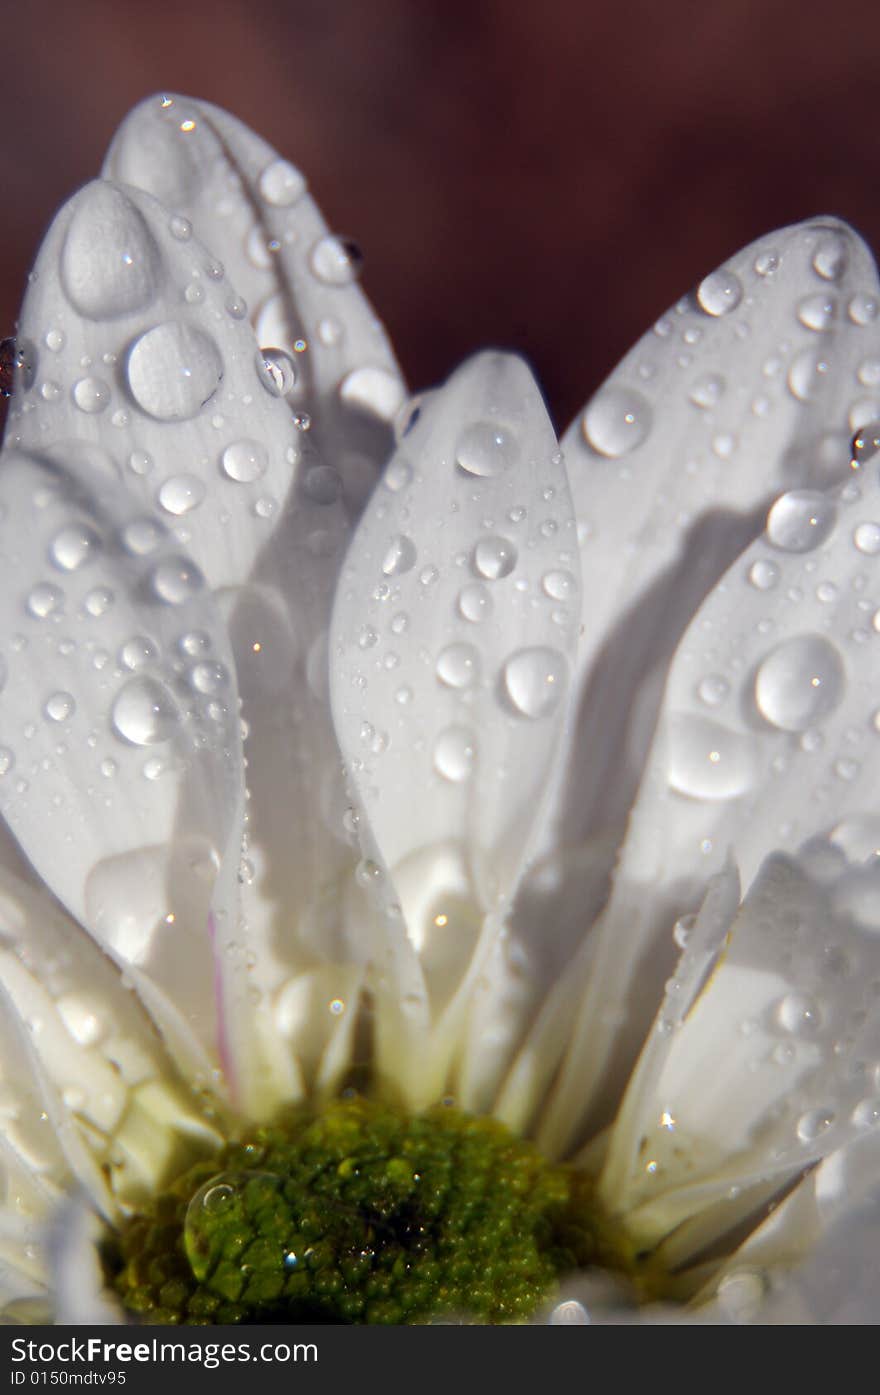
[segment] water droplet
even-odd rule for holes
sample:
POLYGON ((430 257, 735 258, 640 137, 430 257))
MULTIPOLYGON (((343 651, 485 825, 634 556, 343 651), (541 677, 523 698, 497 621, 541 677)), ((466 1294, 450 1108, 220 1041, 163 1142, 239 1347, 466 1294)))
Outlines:
POLYGON ((171 557, 159 564, 152 575, 152 588, 158 598, 168 604, 180 604, 189 599, 199 591, 203 584, 202 575, 193 563, 184 557, 171 557))
POLYGON ((491 597, 486 587, 480 583, 475 583, 464 587, 460 592, 457 603, 459 612, 463 618, 473 623, 478 623, 488 618, 492 613, 493 605, 491 597))
POLYGON ((44 709, 46 717, 55 722, 62 722, 68 720, 74 713, 76 709, 75 699, 68 691, 54 692, 47 700, 44 709))
POLYGON ((842 237, 835 233, 831 233, 822 239, 815 251, 812 260, 813 269, 824 280, 836 281, 842 277, 846 268, 846 248, 842 237))
POLYGON ((87 593, 83 601, 85 612, 93 618, 100 618, 113 604, 115 599, 113 591, 106 587, 97 587, 87 593))
POLYGON ((223 362, 215 342, 203 331, 179 322, 169 321, 150 329, 136 340, 129 354, 126 369, 129 387, 136 402, 147 415, 159 420, 186 420, 196 416, 217 390, 223 377, 223 362))
POLYGON ((179 215, 175 215, 170 218, 169 227, 171 234, 176 240, 183 241, 188 241, 192 236, 192 224, 184 217, 179 215))
POLYGON ((671 718, 669 729, 669 766, 668 775, 670 786, 679 793, 696 799, 711 800, 724 800, 738 797, 752 786, 756 778, 757 760, 753 742, 748 736, 725 728, 706 719, 685 714, 677 714, 671 718))
POLYGON ((358 644, 361 649, 368 649, 374 647, 378 642, 379 637, 377 631, 370 626, 364 626, 360 631, 358 637, 358 644))
POLYGON ((96 182, 88 186, 77 198, 61 252, 60 269, 61 284, 69 301, 80 314, 91 320, 112 320, 146 308, 158 293, 161 275, 161 261, 158 247, 141 214, 123 193, 109 184, 96 182))
POLYGON ((697 686, 697 694, 700 700, 708 706, 715 707, 723 703, 730 691, 730 685, 724 677, 716 674, 705 676, 697 686))
POLYGON ((296 385, 297 374, 294 361, 288 353, 281 349, 269 347, 258 350, 256 357, 257 374, 262 385, 273 397, 286 397, 296 385))
POLYGON ((135 671, 157 661, 158 651, 150 639, 140 634, 131 638, 122 645, 119 651, 119 661, 121 666, 131 671, 135 671))
POLYGON ((765 250, 756 257, 754 264, 754 270, 760 276, 765 277, 772 276, 779 269, 780 259, 777 253, 772 250, 765 250))
POLYGON ((227 686, 229 679, 228 673, 224 665, 218 662, 203 662, 195 665, 189 674, 189 681, 194 690, 202 694, 214 696, 219 693, 227 686))
POLYGON ((58 611, 63 603, 63 593, 59 587, 46 583, 41 583, 32 589, 27 600, 27 610, 36 618, 43 619, 58 611))
POLYGON ((717 317, 727 314, 736 309, 742 299, 743 289, 738 277, 730 270, 720 269, 704 279, 697 288, 696 297, 701 309, 710 316, 717 317))
POLYGON ((545 574, 542 579, 542 588, 547 596, 554 600, 565 601, 573 599, 577 594, 578 587, 576 578, 573 574, 565 570, 555 570, 545 574))
POLYGON ((348 407, 362 411, 385 422, 392 422, 396 416, 405 397, 405 388, 398 375, 384 368, 367 365, 351 371, 342 381, 339 388, 340 399, 348 407))
POLYGON ((873 522, 866 522, 857 526, 853 534, 853 541, 858 550, 869 555, 876 555, 880 550, 880 524, 873 522))
POLYGON ((852 297, 848 306, 848 314, 852 322, 860 326, 865 326, 874 322, 878 313, 878 302, 875 297, 859 293, 852 297))
POLYGON ((10 748, 0 746, 0 778, 6 775, 14 768, 15 762, 14 752, 10 748))
POLYGON ((804 1143, 814 1142, 819 1136, 830 1128, 836 1118, 833 1111, 827 1108, 818 1108, 805 1112, 798 1120, 796 1126, 796 1133, 799 1140, 804 1143))
POLYGON ((316 277, 326 285, 344 286, 349 284, 359 276, 363 265, 363 255, 357 244, 352 240, 334 235, 326 235, 315 243, 310 255, 311 268, 316 277))
POLYGON ((383 483, 392 492, 398 492, 406 487, 411 483, 413 476, 412 466, 408 461, 399 456, 395 456, 389 465, 383 478, 383 483))
POLYGON ((86 524, 78 524, 65 527, 56 534, 50 545, 49 554, 51 561, 61 570, 74 571, 94 560, 101 544, 98 534, 86 524))
POLYGON ((837 315, 837 303, 834 297, 822 294, 805 297, 800 303, 797 310, 797 317, 801 324, 810 329, 818 332, 822 332, 830 329, 837 315))
POLYGON ((880 423, 871 422, 858 431, 851 444, 851 468, 858 469, 862 467, 880 451, 880 423))
POLYGON ((397 575, 407 572, 414 566, 417 558, 416 547, 410 538, 401 534, 392 538, 382 563, 382 571, 385 576, 397 575))
POLYGON ((446 686, 457 689, 471 688, 479 676, 479 654, 475 647, 466 643, 455 643, 444 648, 438 656, 436 667, 437 678, 446 686))
POLYGON ((766 524, 768 540, 776 547, 782 550, 799 553, 809 551, 824 542, 831 532, 836 522, 836 512, 833 503, 819 492, 806 490, 794 490, 780 496, 769 510, 766 524))
POLYGON ((779 582, 780 572, 779 567, 773 562, 766 560, 757 560, 749 569, 748 578, 751 584, 761 591, 771 589, 779 582))
POLYGON ((92 376, 86 376, 76 381, 72 390, 72 395, 75 405, 82 411, 88 414, 95 414, 105 411, 111 400, 111 390, 108 384, 102 379, 92 376))
POLYGON ((557 708, 564 695, 567 682, 567 665, 564 656, 557 651, 546 647, 520 649, 505 663, 502 674, 505 693, 514 709, 523 716, 533 719, 546 718, 557 708))
POLYGON ((167 740, 173 735, 179 720, 179 711, 170 691, 159 679, 144 676, 131 679, 120 690, 113 704, 110 720, 119 736, 134 745, 147 746, 167 740))
POLYGON ((229 479, 237 482, 250 483, 261 477, 266 471, 268 464, 268 455, 266 449, 260 442, 250 439, 243 439, 231 443, 223 452, 221 459, 222 469, 229 479))
POLYGON ((829 361, 817 350, 807 349, 798 354, 791 363, 787 378, 788 385, 794 397, 799 401, 808 402, 815 398, 829 372, 829 361))
POLYGON ((582 429, 585 440, 595 451, 609 458, 621 457, 641 445, 649 434, 653 420, 652 410, 648 402, 638 393, 631 389, 619 387, 609 387, 600 391, 588 405, 582 419, 582 429))
POLYGON ((206 487, 202 480, 195 476, 183 474, 165 479, 158 492, 158 502, 166 512, 178 516, 186 513, 197 507, 205 497, 206 487))
POLYGON ((135 556, 145 556, 155 551, 163 534, 161 527, 150 518, 139 518, 126 525, 122 532, 122 542, 127 551, 135 556))
POLYGON ((864 1099, 857 1104, 852 1112, 851 1118, 854 1125, 859 1128, 874 1128, 880 1121, 880 1098, 874 1097, 864 1099))
POLYGON ((843 663, 836 649, 825 639, 817 635, 803 635, 786 641, 768 655, 759 666, 755 682, 755 696, 758 709, 768 722, 782 730, 803 731, 825 718, 838 704, 843 694, 845 683, 843 663))
POLYGON ((59 353, 66 343, 66 337, 62 329, 57 328, 53 328, 46 333, 45 340, 46 345, 53 353, 59 353))
POLYGON ((459 726, 451 726, 442 731, 435 742, 433 755, 434 767, 441 776, 453 783, 461 783, 469 779, 472 773, 476 755, 476 742, 473 733, 467 728, 459 726))
POLYGON ((473 566, 476 573, 489 580, 496 580, 506 577, 514 570, 517 560, 517 550, 513 543, 501 536, 489 536, 480 539, 475 546, 473 557, 473 566))
POLYGON ((798 1037, 812 1037, 818 1032, 821 1024, 821 1015, 819 1007, 815 1000, 807 995, 799 993, 789 993, 777 1004, 776 1015, 779 1026, 785 1031, 798 1037))
POLYGON ((304 194, 306 187, 305 178, 299 170, 286 160, 276 159, 263 169, 258 181, 259 192, 265 201, 273 206, 287 207, 295 203, 304 194))
POLYGON ((710 409, 717 405, 725 390, 725 381, 719 374, 706 374, 694 382, 689 395, 692 402, 703 409, 710 409))
POLYGON ((496 477, 512 466, 518 460, 520 452, 518 442, 510 430, 496 423, 483 421, 474 423, 465 428, 458 438, 455 448, 455 458, 457 466, 468 474, 479 477, 496 477))
POLYGON ((139 476, 146 476, 152 469, 154 463, 151 456, 146 452, 138 450, 131 453, 128 460, 129 466, 133 473, 139 476))

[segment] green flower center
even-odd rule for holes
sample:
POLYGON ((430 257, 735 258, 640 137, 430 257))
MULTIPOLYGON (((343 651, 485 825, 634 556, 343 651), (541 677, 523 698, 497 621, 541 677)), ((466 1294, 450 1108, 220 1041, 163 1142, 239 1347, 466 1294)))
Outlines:
POLYGON ((106 1264, 125 1307, 141 1321, 163 1323, 319 1322, 340 1323, 421 1323, 447 1319, 497 1323, 522 1322, 554 1294, 557 1278, 591 1263, 622 1268, 620 1253, 597 1211, 584 1175, 550 1163, 498 1122, 439 1106, 418 1117, 359 1096, 334 1102, 319 1112, 300 1112, 224 1147, 213 1159, 193 1166, 115 1236, 106 1264))

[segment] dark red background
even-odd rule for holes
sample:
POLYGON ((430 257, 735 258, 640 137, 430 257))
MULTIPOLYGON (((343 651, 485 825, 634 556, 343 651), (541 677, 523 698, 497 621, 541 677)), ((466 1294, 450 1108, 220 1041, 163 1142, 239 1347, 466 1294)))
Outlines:
POLYGON ((17 4, 1 0, 3 81, 1 330, 11 333, 29 261, 54 207, 97 170, 114 125, 136 100, 154 90, 175 89, 211 99, 240 115, 303 167, 332 227, 359 240, 366 253, 365 287, 388 326, 412 386, 435 382, 472 349, 491 343, 518 348, 532 360, 561 427, 650 321, 696 279, 741 244, 779 225, 817 213, 840 213, 880 248, 880 5, 877 0, 608 0, 483 0, 213 0, 154 0, 152 4, 101 0, 17 4))

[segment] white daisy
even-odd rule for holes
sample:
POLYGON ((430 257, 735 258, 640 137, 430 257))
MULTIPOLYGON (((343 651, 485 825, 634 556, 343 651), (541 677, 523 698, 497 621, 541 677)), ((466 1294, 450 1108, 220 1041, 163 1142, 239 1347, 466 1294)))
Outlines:
POLYGON ((2 465, 0 766, 3 1047, 0 1148, 7 1177, 0 1243, 8 1316, 113 1314, 118 1300, 147 1322, 321 1316, 333 1321, 519 1320, 537 1306, 551 1320, 876 1320, 856 1235, 873 1237, 880 1088, 880 820, 878 816, 880 557, 878 280, 869 254, 851 229, 826 219, 763 238, 699 284, 634 349, 558 444, 529 368, 508 354, 481 353, 437 391, 409 400, 389 347, 357 285, 358 249, 327 231, 298 171, 232 118, 209 105, 165 96, 136 107, 113 142, 102 175, 59 212, 35 265, 10 368, 16 384, 2 465), (259 1130, 296 1105, 312 1119, 268 1133, 259 1130), (99 1264, 94 1232, 122 1235, 99 1264))

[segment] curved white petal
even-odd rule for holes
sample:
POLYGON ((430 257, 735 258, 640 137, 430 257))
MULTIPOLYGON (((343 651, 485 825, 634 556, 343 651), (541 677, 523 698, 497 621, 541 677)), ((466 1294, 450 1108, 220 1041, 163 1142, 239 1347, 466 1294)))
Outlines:
MULTIPOLYGON (((435 1015, 453 999, 477 945, 488 954, 516 884, 558 744, 577 629, 577 570, 573 518, 564 470, 546 413, 528 369, 517 359, 487 352, 467 364, 423 405, 362 517, 339 584, 330 639, 333 715, 348 772, 393 887, 385 899, 401 906, 407 933, 424 974, 435 1015)), ((503 978, 489 976, 491 991, 508 992, 515 970, 505 965, 503 978)), ((368 858, 361 876, 380 881, 382 869, 368 858)))
MULTIPOLYGON (((744 553, 706 600, 682 639, 671 668, 653 747, 616 874, 611 903, 602 917, 593 978, 550 1116, 549 1130, 575 1131, 598 1087, 607 1098, 632 1054, 649 1005, 650 965, 671 965, 670 931, 676 917, 698 905, 703 884, 731 853, 746 889, 769 850, 795 851, 816 838, 817 856, 828 856, 828 839, 857 862, 875 848, 876 789, 880 751, 877 722, 878 631, 872 619, 880 606, 880 530, 875 457, 844 485, 824 492, 788 492, 772 506, 765 534, 744 553), (596 1013, 597 1002, 607 1006, 607 989, 611 982, 627 1022, 617 1041, 596 1013)), ((856 913, 871 916, 872 870, 866 867, 855 872, 840 894, 856 913)))
MULTIPOLYGON (((135 965, 186 1012, 188 1031, 211 1056, 215 1048, 213 954, 205 928, 219 866, 241 840, 242 771, 232 656, 199 570, 155 519, 147 518, 111 476, 70 451, 50 459, 9 452, 3 456, 0 545, 9 580, 0 598, 0 630, 5 636, 6 683, 0 695, 0 721, 4 750, 0 808, 31 862, 53 891, 119 963, 135 965)), ((195 1043, 186 1065, 192 1067, 200 1053, 195 1043)))
POLYGON ((577 515, 587 613, 578 662, 579 720, 574 732, 555 836, 567 843, 623 828, 649 746, 666 670, 679 639, 705 595, 759 530, 771 499, 787 488, 822 488, 847 472, 853 431, 880 415, 880 286, 870 252, 855 232, 835 219, 819 219, 766 236, 741 251, 684 298, 635 346, 567 431, 562 441, 577 515))
POLYGON ((121 1309, 105 1289, 98 1249, 101 1233, 94 1214, 80 1195, 66 1198, 53 1216, 46 1235, 46 1246, 52 1281, 54 1323, 62 1325, 105 1325, 125 1321, 121 1309))
POLYGON ((79 458, 117 477, 146 512, 156 514, 186 548, 212 587, 245 581, 281 513, 300 454, 289 408, 265 370, 249 325, 239 317, 237 301, 216 261, 200 243, 175 237, 172 215, 143 192, 97 181, 85 187, 57 214, 40 252, 21 314, 21 337, 31 358, 27 374, 20 375, 7 426, 6 442, 29 450, 70 452, 73 441, 79 458))
POLYGON ((105 176, 150 191, 178 216, 185 215, 219 258, 246 304, 261 347, 284 351, 297 378, 286 399, 293 410, 307 415, 304 451, 317 450, 312 488, 317 493, 345 488, 349 504, 356 512, 392 447, 389 423, 404 399, 405 387, 381 326, 356 282, 361 256, 348 241, 331 236, 307 188, 304 176, 243 124, 217 107, 179 95, 145 100, 124 120, 105 161, 105 176))

